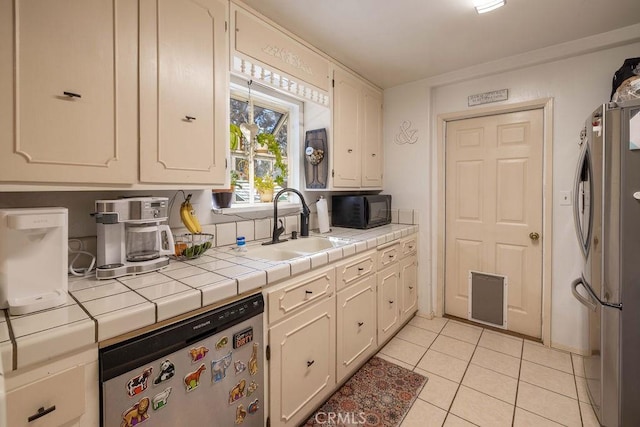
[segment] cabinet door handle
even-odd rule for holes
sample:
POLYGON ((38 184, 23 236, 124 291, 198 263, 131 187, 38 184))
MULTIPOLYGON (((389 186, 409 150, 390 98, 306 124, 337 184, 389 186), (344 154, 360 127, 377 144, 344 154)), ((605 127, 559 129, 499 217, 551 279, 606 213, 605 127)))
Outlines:
POLYGON ((371 154, 372 157, 376 157, 376 154, 374 153, 371 154))
POLYGON ((314 291, 305 290, 305 294, 312 294, 313 292, 314 291))
POLYGON ((37 413, 28 417, 28 422, 31 422, 36 420, 56 410, 56 406, 54 405, 46 409, 44 407, 40 407, 37 412, 37 413))
POLYGON ((353 151, 353 149, 348 149, 348 151, 347 149, 348 153, 352 153, 353 151))
POLYGON ((389 300, 389 304, 393 304, 394 302, 394 300, 389 300))
POLYGON ((412 286, 407 287, 410 289, 408 290, 413 290, 414 287, 412 286))
POLYGON ((312 366, 315 362, 314 360, 310 360, 312 361, 307 361, 307 367, 308 367, 312 366))
POLYGON ((359 327, 362 327, 364 324, 364 322, 359 322, 357 323, 359 327))
POLYGON ((358 267, 358 271, 360 272, 364 271, 364 267, 358 267))
POLYGON ((71 98, 81 98, 81 94, 65 91, 64 90, 63 94, 71 98))
POLYGON ((189 122, 196 120, 196 118, 192 116, 187 116, 189 115, 185 116, 185 120, 189 122))

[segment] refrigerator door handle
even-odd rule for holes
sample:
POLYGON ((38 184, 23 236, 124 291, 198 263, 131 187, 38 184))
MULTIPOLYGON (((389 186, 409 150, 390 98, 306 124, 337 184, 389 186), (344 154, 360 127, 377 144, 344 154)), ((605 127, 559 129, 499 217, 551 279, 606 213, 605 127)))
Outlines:
POLYGON ((592 311, 596 311, 597 307, 597 303, 592 300, 598 301, 592 294, 592 293, 588 286, 585 285, 582 278, 578 278, 573 281, 571 285, 571 289, 573 294, 576 299, 592 311), (587 292, 589 296, 589 300, 578 293, 577 288, 578 285, 582 285, 582 286, 587 292))

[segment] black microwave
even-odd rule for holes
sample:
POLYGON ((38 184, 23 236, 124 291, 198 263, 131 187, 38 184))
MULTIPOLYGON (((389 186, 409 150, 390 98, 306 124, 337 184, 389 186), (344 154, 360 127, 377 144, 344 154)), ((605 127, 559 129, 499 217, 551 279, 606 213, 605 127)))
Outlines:
POLYGON ((341 196, 334 195, 332 198, 332 209, 331 218, 332 226, 363 229, 371 228, 391 223, 391 195, 359 195, 341 196))

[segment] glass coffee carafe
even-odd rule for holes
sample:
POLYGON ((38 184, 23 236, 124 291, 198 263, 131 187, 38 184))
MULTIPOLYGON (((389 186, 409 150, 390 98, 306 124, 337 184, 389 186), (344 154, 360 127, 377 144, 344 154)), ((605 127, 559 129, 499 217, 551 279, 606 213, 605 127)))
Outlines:
POLYGON ((168 225, 151 224, 148 223, 144 224, 127 224, 125 229, 126 259, 129 262, 139 262, 152 260, 158 258, 162 255, 171 255, 174 251, 173 237, 168 225))

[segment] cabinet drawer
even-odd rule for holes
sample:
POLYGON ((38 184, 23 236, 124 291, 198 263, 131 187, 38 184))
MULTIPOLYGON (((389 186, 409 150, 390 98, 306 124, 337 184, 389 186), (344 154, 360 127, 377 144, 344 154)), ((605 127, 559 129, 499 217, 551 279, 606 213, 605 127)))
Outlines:
POLYGON ((7 425, 14 427, 26 426, 31 427, 57 426, 65 424, 81 416, 85 412, 84 375, 84 370, 82 366, 78 366, 11 391, 6 395, 7 419, 7 425))
POLYGON ((303 307, 305 307, 323 298, 333 295, 335 287, 335 271, 332 267, 317 273, 305 276, 286 283, 276 289, 267 292, 269 323, 275 322, 295 311, 303 307))
POLYGON ((400 253, 400 243, 396 243, 392 245, 379 250, 378 251, 378 268, 380 269, 385 267, 395 262, 399 259, 400 253))
POLYGON ((336 285, 338 290, 346 287, 363 277, 376 271, 377 267, 376 262, 376 253, 372 251, 359 256, 355 257, 345 262, 338 264, 336 268, 336 285))
POLYGON ((402 258, 403 258, 409 255, 417 253, 417 237, 418 236, 414 235, 403 239, 400 242, 400 253, 402 258))

